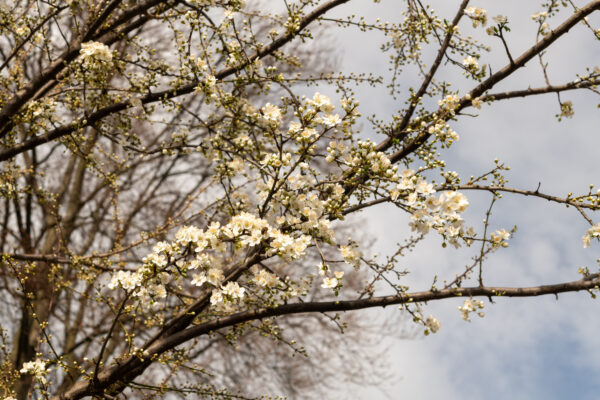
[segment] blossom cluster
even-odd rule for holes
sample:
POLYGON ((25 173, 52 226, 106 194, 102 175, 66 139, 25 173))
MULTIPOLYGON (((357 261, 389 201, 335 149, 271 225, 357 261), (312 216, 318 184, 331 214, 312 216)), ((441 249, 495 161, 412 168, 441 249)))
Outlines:
POLYGON ((438 198, 434 195, 436 191, 431 183, 416 174, 414 170, 404 170, 401 174, 401 180, 390 192, 390 198, 394 201, 400 201, 412 210, 410 226, 412 230, 426 235, 431 229, 435 229, 442 235, 449 239, 450 244, 459 247, 458 236, 466 233, 473 235, 472 229, 465 230, 463 217, 459 214, 464 212, 469 204, 465 195, 457 191, 444 191, 438 198))
POLYGON ((359 250, 353 247, 349 246, 340 246, 340 252, 345 262, 352 266, 356 268, 360 265, 360 261, 362 254, 359 250))
POLYGON ((441 328, 441 324, 439 320, 432 316, 428 316, 426 320, 425 321, 426 333, 427 335, 430 331, 432 333, 436 333, 441 328))
POLYGON ((81 45, 80 55, 84 63, 87 67, 91 67, 96 65, 100 62, 109 63, 112 61, 113 56, 108 46, 102 43, 98 42, 90 41, 91 42, 86 42, 81 45))
POLYGON ((234 303, 238 301, 243 299, 245 294, 245 289, 241 287, 237 282, 229 282, 223 286, 219 289, 213 290, 210 299, 210 303, 213 305, 218 305, 227 301, 234 303))
POLYGON ((573 103, 570 101, 565 101, 561 102, 560 107, 561 113, 559 114, 559 118, 565 117, 566 118, 571 118, 574 114, 573 103))
POLYGON ((261 110, 264 120, 270 123, 277 125, 281 122, 282 118, 282 112, 279 107, 268 102, 261 110))
POLYGON ((281 226, 292 227, 313 237, 331 243, 335 242, 334 233, 331 227, 331 222, 327 214, 340 207, 343 202, 343 188, 338 184, 331 184, 324 187, 331 194, 327 200, 320 198, 318 190, 310 191, 316 182, 314 178, 308 175, 295 174, 288 176, 286 181, 282 183, 278 191, 273 193, 272 189, 275 184, 272 178, 265 182, 259 182, 257 186, 259 199, 264 202, 270 195, 274 221, 281 226))
POLYGON ((376 150, 376 144, 369 140, 358 140, 355 146, 346 146, 343 142, 334 140, 330 142, 327 148, 328 155, 325 161, 332 162, 336 162, 340 165, 347 167, 354 170, 359 170, 368 173, 368 177, 374 182, 397 182, 399 178, 397 173, 398 167, 393 165, 385 153, 376 150))
MULTIPOLYGON (((459 140, 459 136, 457 132, 453 131, 450 127, 450 125, 443 120, 439 120, 430 124, 427 129, 428 133, 435 136, 437 138, 443 143, 450 145, 454 142, 459 140)), ((444 105, 448 105, 452 107, 449 112, 453 113, 455 108, 458 104, 458 102, 455 103, 455 98, 453 95, 450 103, 444 103, 444 105)), ((423 122, 423 127, 427 126, 423 122)), ((458 96, 455 97, 458 98, 458 96)))
POLYGON ((479 68, 478 59, 472 56, 467 56, 467 57, 463 59, 462 63, 465 68, 469 71, 472 72, 476 72, 479 68))
POLYGON ((125 271, 117 271, 111 278, 111 279, 107 286, 109 289, 113 289, 119 286, 126 290, 132 290, 136 288, 141 285, 143 276, 137 272, 125 271))
MULTIPOLYGON (((287 130, 281 126, 291 107, 285 105, 281 106, 269 103, 258 109, 248 102, 240 101, 240 112, 249 117, 253 124, 251 129, 257 129, 261 131, 254 133, 237 130, 208 137, 203 146, 198 146, 198 150, 203 152, 213 160, 217 174, 231 180, 241 173, 250 174, 257 172, 265 178, 258 185, 260 200, 279 200, 271 196, 285 197, 289 186, 277 181, 283 177, 295 179, 294 170, 303 169, 302 175, 309 176, 311 169, 309 162, 314 156, 317 141, 324 136, 337 137, 338 130, 345 131, 353 124, 358 115, 355 111, 356 101, 349 99, 342 99, 342 107, 346 113, 343 117, 333 112, 335 108, 328 97, 317 92, 312 98, 303 98, 294 110, 294 119, 290 122, 287 130), (265 128, 271 131, 270 135, 262 135, 265 128), (275 139, 283 139, 283 146, 275 139), (273 183, 277 184, 277 190, 273 191, 273 183), (249 158, 253 160, 249 163, 243 163, 249 158), (257 141, 256 136, 262 137, 257 141)), ((315 184, 314 180, 310 182, 304 182, 305 186, 315 184)), ((344 146, 345 151, 350 147, 344 146)), ((331 162, 335 160, 327 158, 331 162)))
POLYGON ((508 247, 508 245, 507 241, 510 237, 510 232, 508 232, 504 229, 503 229, 493 232, 490 236, 491 240, 494 245, 497 246, 508 247))
MULTIPOLYGON (((265 220, 244 211, 232 217, 227 224, 222 226, 217 222, 211 223, 205 230, 192 226, 185 226, 177 231, 174 243, 160 242, 155 245, 152 252, 143 259, 144 264, 136 271, 118 271, 113 274, 107 286, 111 289, 120 287, 130 292, 143 306, 160 305, 159 299, 167 298, 167 285, 174 280, 179 286, 191 273, 190 285, 200 287, 207 285, 212 290, 210 301, 213 306, 225 304, 235 304, 244 299, 246 289, 237 282, 225 282, 225 277, 223 264, 228 250, 228 243, 234 244, 236 249, 246 249, 262 244, 268 256, 276 255, 288 261, 303 256, 312 239, 309 235, 283 233, 280 229, 273 227, 265 220)), ((252 282, 261 287, 275 288, 281 283, 277 277, 263 270, 258 271, 254 270, 254 278, 252 282)))
POLYGON ((470 322, 470 313, 476 312, 479 317, 484 317, 484 313, 481 311, 477 311, 484 308, 484 303, 480 300, 472 299, 465 300, 463 305, 458 307, 461 312, 463 320, 470 322))
POLYGON ((326 113, 331 113, 335 108, 328 97, 318 92, 313 95, 313 98, 307 102, 311 106, 316 110, 322 111, 326 113))
POLYGON ((46 362, 39 359, 34 360, 36 361, 30 361, 23 364, 22 368, 19 372, 22 374, 30 374, 34 376, 38 380, 45 385, 46 381, 45 375, 49 372, 46 368, 46 362))
POLYGON ((593 226, 586 231, 582 238, 584 248, 585 247, 589 247, 591 242, 591 239, 594 238, 600 240, 600 223, 598 224, 593 226))
POLYGON ((480 109, 482 105, 482 101, 480 97, 472 98, 470 94, 466 94, 468 95, 465 95, 466 100, 471 100, 471 103, 474 108, 479 109, 480 109))
POLYGON ((473 21, 473 27, 475 28, 480 25, 484 27, 487 23, 487 13, 485 9, 478 7, 470 6, 465 10, 465 14, 473 21))
POLYGON ((454 94, 455 95, 448 95, 443 98, 444 99, 438 100, 438 105, 444 109, 445 110, 453 114, 455 110, 459 105, 460 101, 460 97, 458 95, 454 94))
POLYGON ((541 12, 535 13, 531 15, 531 19, 537 22, 543 23, 547 17, 548 13, 545 11, 541 12))
POLYGON ((270 288, 274 288, 280 286, 281 282, 279 278, 275 275, 271 273, 264 269, 261 269, 256 266, 254 266, 251 270, 253 277, 252 281, 256 284, 261 287, 270 288))
POLYGON ((344 271, 331 271, 330 267, 326 264, 322 263, 318 266, 319 274, 323 277, 321 287, 327 289, 332 289, 336 290, 341 286, 343 275, 344 277, 344 271))
POLYGON ((465 230, 464 225, 464 221, 460 213, 464 212, 469 203, 466 197, 461 193, 457 191, 445 191, 437 199, 433 196, 428 197, 422 205, 412 214, 410 226, 413 230, 426 235, 431 228, 435 228, 437 232, 446 237, 454 247, 459 247, 458 237, 465 233, 472 236, 474 233, 471 228, 465 230))

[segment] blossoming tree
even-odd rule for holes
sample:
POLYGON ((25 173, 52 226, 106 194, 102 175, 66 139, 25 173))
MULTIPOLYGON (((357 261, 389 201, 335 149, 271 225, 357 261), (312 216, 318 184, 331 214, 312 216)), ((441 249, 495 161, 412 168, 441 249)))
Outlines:
MULTIPOLYGON (((505 17, 489 18, 485 10, 462 0, 448 20, 415 0, 403 1, 403 20, 397 24, 330 16, 349 0, 298 0, 266 5, 238 0, 51 1, 35 2, 14 0, 0 4, 0 199, 1 290, 5 301, 0 315, 3 337, 0 392, 6 399, 45 398, 65 399, 163 396, 167 393, 223 398, 245 394, 217 375, 227 361, 208 352, 220 339, 233 349, 253 334, 264 335, 300 354, 303 340, 287 334, 314 314, 343 329, 340 314, 326 314, 395 304, 429 335, 442 327, 424 303, 462 296, 466 300, 459 310, 465 320, 484 313, 482 297, 521 297, 598 290, 598 273, 583 267, 572 281, 533 287, 494 287, 484 281, 484 259, 507 244, 514 230, 477 230, 464 217, 470 191, 489 191, 493 203, 505 192, 541 198, 575 208, 591 225, 583 235, 584 247, 600 238, 600 224, 593 225, 600 194, 592 191, 565 197, 509 187, 502 173, 508 168, 498 161, 490 172, 462 180, 438 155, 460 139, 452 124, 485 105, 514 98, 595 88, 600 71, 591 66, 565 84, 494 92, 494 88, 544 52, 577 24, 584 23, 597 38, 600 34, 585 18, 600 9, 600 0, 577 6, 569 2, 547 1, 532 18, 538 29, 537 41, 520 54, 513 54, 505 40, 510 21, 505 17), (353 95, 354 85, 382 83, 380 77, 336 73, 314 60, 305 45, 318 45, 324 29, 378 30, 387 38, 382 50, 391 54, 390 101, 405 100, 399 112, 373 124, 380 140, 372 141, 359 129, 361 100, 353 95), (422 288, 408 288, 403 279, 408 272, 397 264, 404 251, 414 248, 427 235, 439 235, 445 247, 472 247, 475 261, 444 283, 422 288), (410 214, 412 236, 384 262, 370 255, 363 237, 350 235, 343 218, 386 202, 410 214), (460 34, 465 24, 497 39, 507 64, 495 72, 485 64, 484 47, 472 36, 460 34), (472 86, 462 92, 437 76, 450 69, 461 70, 472 86), (405 66, 416 66, 419 85, 404 91, 395 84, 405 66), (341 97, 335 101, 320 93, 317 85, 336 88, 341 97)), ((573 116, 572 103, 561 101, 559 119, 573 116)))

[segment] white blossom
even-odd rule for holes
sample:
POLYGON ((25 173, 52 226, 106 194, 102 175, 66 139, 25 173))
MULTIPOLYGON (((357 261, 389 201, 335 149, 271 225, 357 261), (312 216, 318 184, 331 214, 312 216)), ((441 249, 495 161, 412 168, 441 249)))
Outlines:
POLYGON ((109 47, 102 43, 98 42, 90 41, 81 44, 81 48, 80 52, 81 56, 84 60, 84 62, 88 63, 92 61, 101 61, 108 62, 112 61, 112 53, 109 48, 109 47))
POLYGON ((279 107, 276 106, 270 103, 267 103, 261 110, 264 119, 269 122, 278 123, 281 121, 282 117, 282 113, 279 107))
POLYGON ((478 7, 469 6, 465 11, 465 13, 473 22, 473 27, 477 27, 479 25, 485 26, 487 23, 487 13, 485 9, 478 7))
POLYGON ((262 269, 254 274, 253 281, 258 285, 262 287, 266 287, 271 288, 278 286, 280 284, 280 280, 274 275, 265 270, 262 269))
POLYGON ((460 98, 456 95, 448 95, 442 99, 438 101, 438 105, 450 111, 454 111, 458 106, 460 102, 460 98))
POLYGON ((46 369, 46 362, 42 360, 38 358, 34 361, 30 361, 23 364, 22 369, 19 371, 22 375, 27 373, 35 376, 35 378, 45 384, 46 380, 45 376, 48 372, 46 369))
POLYGON ((470 318, 469 314, 472 312, 476 312, 479 317, 483 317, 485 313, 476 311, 484 308, 484 304, 482 301, 474 299, 468 299, 464 301, 463 305, 458 307, 461 312, 462 318, 466 321, 470 322, 470 318))
POLYGON ((585 234, 582 238, 584 247, 589 247, 591 242, 592 237, 593 238, 600 239, 600 223, 598 223, 598 224, 588 229, 585 234))
POLYGON ((508 245, 506 242, 510 237, 510 232, 508 232, 504 229, 502 229, 494 232, 490 235, 492 242, 497 245, 501 245, 505 247, 508 245))
POLYGON ((429 317, 425 320, 425 324, 426 328, 433 333, 436 333, 441 328, 441 324, 439 320, 432 316, 427 316, 429 317))
POLYGON ((185 226, 178 230, 175 236, 177 243, 185 247, 191 244, 198 244, 202 242, 203 236, 203 231, 197 227, 191 226, 185 226))
POLYGON ((473 69, 475 70, 479 68, 479 66, 478 62, 476 58, 471 56, 467 56, 462 62, 463 66, 464 66, 468 69, 473 69))
POLYGON ((330 113, 334 108, 330 100, 327 96, 323 95, 318 92, 316 92, 313 97, 312 100, 309 100, 309 104, 310 104, 314 107, 326 113, 330 113))
POLYGON ((560 104, 561 111, 560 115, 561 117, 570 118, 574 115, 573 105, 571 101, 565 101, 560 104))
POLYGON ((219 268, 214 267, 209 269, 206 275, 206 280, 213 285, 216 286, 220 285, 220 283, 224 280, 224 276, 223 271, 219 268))
POLYGON ((357 268, 360 264, 360 259, 362 255, 360 251, 359 250, 349 246, 341 246, 340 248, 340 252, 345 262, 357 268))
POLYGON ((197 273, 199 274, 194 274, 192 280, 191 279, 191 284, 197 286, 202 286, 208 280, 206 274, 202 273, 197 273))
POLYGON ((221 287, 224 294, 229 296, 234 299, 241 299, 244 297, 245 289, 242 287, 236 282, 228 282, 225 286, 221 287))
POLYGON ((222 291, 217 289, 218 290, 213 290, 211 294, 210 301, 211 305, 216 305, 223 302, 223 295, 222 291))
POLYGON ((321 286, 323 288, 334 288, 338 286, 338 279, 336 278, 324 277, 323 280, 323 282, 321 286))
POLYGON ((341 119, 339 115, 337 114, 332 115, 330 114, 322 118, 322 123, 327 127, 332 127, 341 123, 341 119))
POLYGON ((119 286, 126 290, 132 290, 139 286, 142 281, 142 277, 139 273, 135 272, 127 271, 119 271, 112 275, 110 282, 107 286, 109 289, 113 289, 119 286))

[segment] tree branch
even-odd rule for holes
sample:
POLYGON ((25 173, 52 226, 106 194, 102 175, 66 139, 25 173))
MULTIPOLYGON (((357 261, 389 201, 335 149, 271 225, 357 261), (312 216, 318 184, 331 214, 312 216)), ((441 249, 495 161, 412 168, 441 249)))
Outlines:
POLYGON ((457 25, 464 14, 464 10, 467 5, 469 0, 463 0, 451 24, 447 27, 448 31, 432 65, 418 90, 405 113, 401 121, 390 137, 387 138, 377 146, 377 151, 383 151, 387 149, 392 145, 393 141, 407 126, 421 98, 426 92, 429 85, 442 62, 447 49, 451 42, 451 40, 455 33, 453 29, 457 25))
MULTIPOLYGON (((553 43, 588 15, 600 8, 600 0, 596 0, 587 4, 568 18, 554 30, 540 41, 521 54, 514 62, 507 65, 474 88, 469 94, 469 100, 466 96, 461 99, 456 111, 456 113, 472 103, 470 99, 478 97, 523 66, 530 60, 553 43)), ((391 162, 397 162, 412 153, 428 140, 431 135, 428 131, 424 131, 419 134, 409 143, 390 157, 391 162)), ((385 150, 392 146, 393 141, 388 138, 381 143, 378 147, 379 152, 385 150)))
MULTIPOLYGON (((486 287, 482 286, 463 288, 453 288, 438 290, 434 290, 354 300, 284 304, 274 308, 263 308, 251 311, 242 312, 191 327, 175 333, 168 337, 158 340, 151 346, 144 350, 144 359, 133 356, 120 365, 113 365, 98 374, 98 381, 95 387, 102 390, 117 383, 122 387, 144 371, 151 363, 153 358, 190 340, 217 330, 243 323, 272 317, 304 313, 346 311, 403 304, 420 303, 458 297, 531 297, 587 290, 597 290, 600 283, 598 274, 593 274, 576 281, 547 285, 528 287, 486 287)), ((99 393, 94 390, 94 385, 88 382, 80 382, 61 397, 54 396, 52 400, 73 400, 99 393)))
POLYGON ((482 96, 479 99, 484 102, 487 101, 491 101, 509 99, 519 97, 526 97, 534 95, 553 93, 559 93, 564 91, 588 88, 593 87, 598 85, 598 82, 585 80, 587 81, 575 81, 560 85, 551 85, 542 87, 532 88, 521 90, 509 91, 490 94, 482 96))
MULTIPOLYGON (((78 121, 65 125, 16 145, 0 153, 0 161, 6 161, 19 154, 43 144, 67 135, 77 130, 88 126, 92 126, 102 119, 108 116, 124 110, 132 106, 130 101, 124 101, 101 109, 91 114, 85 120, 85 124, 78 121)), ((298 31, 286 33, 260 50, 239 65, 225 69, 215 75, 216 80, 221 80, 241 70, 256 60, 271 54, 292 40, 297 34, 322 15, 334 8, 350 0, 332 0, 316 8, 304 17, 300 23, 298 31)), ((72 61, 79 53, 80 43, 77 43, 61 57, 56 61, 39 77, 27 86, 23 93, 19 95, 0 110, 0 126, 8 123, 11 117, 34 93, 29 93, 34 87, 36 92, 41 82, 51 76, 55 76, 62 67, 64 63, 72 61)), ((178 97, 193 92, 199 83, 194 81, 175 90, 171 89, 155 92, 140 98, 142 104, 146 104, 178 97)))
MULTIPOLYGON (((438 186, 434 188, 436 191, 449 190, 480 190, 492 192, 504 192, 536 197, 578 208, 582 208, 594 210, 600 209, 600 204, 592 204, 575 201, 569 198, 563 198, 542 193, 537 190, 533 191, 500 186, 491 186, 471 184, 472 185, 446 186, 438 186)), ((390 197, 386 196, 370 201, 350 206, 343 210, 341 214, 345 215, 379 204, 392 201, 390 197)))

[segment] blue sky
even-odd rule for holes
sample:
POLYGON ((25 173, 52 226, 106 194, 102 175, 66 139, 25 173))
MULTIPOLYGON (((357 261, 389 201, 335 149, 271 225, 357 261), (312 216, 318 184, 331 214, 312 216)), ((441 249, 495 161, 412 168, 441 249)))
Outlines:
MULTIPOLYGON (((485 303, 486 316, 468 323, 463 321, 457 308, 462 303, 459 299, 427 304, 425 311, 441 319, 442 329, 437 334, 412 340, 386 338, 390 363, 397 377, 379 390, 364 388, 364 398, 407 398, 432 399, 442 396, 446 399, 478 398, 493 399, 531 399, 598 398, 600 362, 598 303, 584 292, 553 297, 530 299, 500 299, 494 304, 485 303)), ((462 118, 452 126, 462 137, 443 157, 450 168, 468 177, 491 169, 495 156, 510 165, 509 186, 534 190, 541 181, 541 191, 561 196, 585 192, 590 182, 600 186, 600 178, 597 153, 600 148, 598 98, 585 93, 567 93, 562 98, 573 102, 576 117, 558 123, 555 116, 560 109, 554 95, 503 102, 483 107, 478 118, 462 118)), ((540 200, 507 195, 495 207, 491 222, 492 229, 519 227, 508 249, 500 250, 488 260, 485 272, 488 285, 524 286, 578 279, 577 268, 583 265, 595 268, 599 245, 583 250, 581 237, 588 226, 576 211, 540 200)), ((431 236, 402 262, 414 271, 406 280, 414 291, 428 288, 435 273, 451 279, 473 256, 473 250, 441 251, 439 238, 431 236)), ((600 53, 589 31, 578 25, 548 53, 550 79, 553 84, 566 83, 587 66, 600 65, 600 53)), ((387 75, 386 56, 379 53, 380 35, 347 30, 335 39, 343 55, 343 70, 387 75)), ((490 18, 498 14, 508 15, 512 31, 507 38, 515 56, 535 42, 535 27, 530 15, 541 10, 539 2, 505 1, 476 1, 470 5, 486 8, 490 18)), ((407 217, 389 206, 382 206, 361 215, 376 241, 372 251, 388 255, 408 233, 407 217)), ((403 99, 394 102, 383 88, 363 88, 356 92, 364 115, 376 114, 386 121, 401 106, 403 99)), ((359 0, 335 12, 339 16, 355 12, 372 21, 376 18, 393 21, 401 17, 397 0, 382 0, 380 4, 359 0)), ((535 59, 515 76, 499 86, 499 90, 520 89, 543 84, 539 63, 535 59)), ((480 229, 490 196, 482 193, 467 193, 471 202, 466 221, 480 229)), ((506 56, 496 42, 491 53, 485 53, 479 63, 489 63, 497 70, 506 63, 506 56)), ((429 3, 450 20, 459 1, 438 1, 429 3)), ((403 88, 419 83, 410 71, 402 77, 403 88)), ((598 14, 589 19, 593 26, 600 26, 598 14)), ((460 28, 464 33, 472 31, 466 20, 460 28)), ((484 31, 480 28, 475 34, 487 41, 484 31)), ((387 309, 377 313, 380 317, 395 311, 387 309)), ((365 135, 377 139, 370 132, 366 123, 365 135)), ((557 24, 563 18, 557 17, 551 24, 557 24)), ((460 79, 460 73, 455 73, 451 77, 460 79)), ((597 214, 593 219, 596 224, 600 219, 597 214)))

